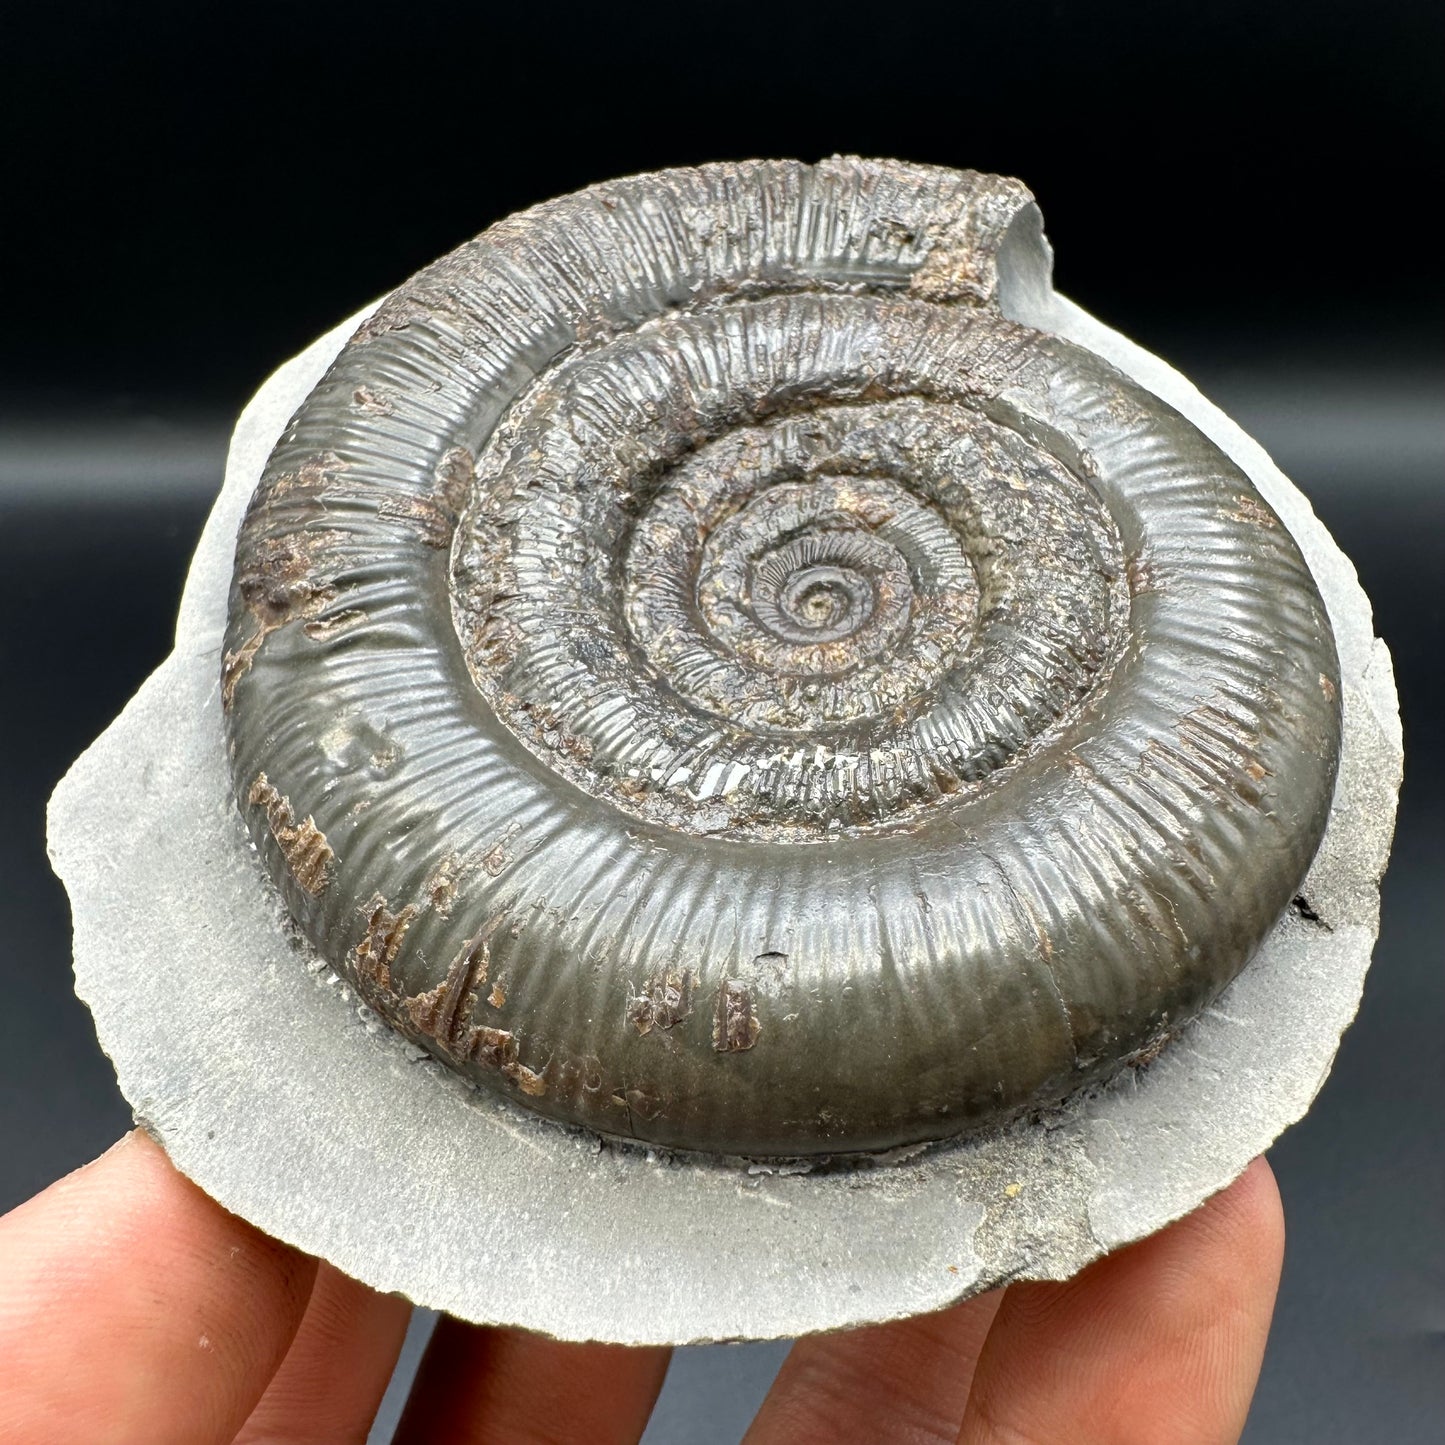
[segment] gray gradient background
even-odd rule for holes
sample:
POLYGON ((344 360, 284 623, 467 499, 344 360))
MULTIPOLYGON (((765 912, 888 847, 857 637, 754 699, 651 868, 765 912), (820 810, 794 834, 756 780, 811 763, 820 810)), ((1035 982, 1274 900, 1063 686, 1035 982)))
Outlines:
MULTIPOLYGON (((230 419, 267 371, 337 319, 511 208, 608 175, 713 156, 850 150, 1015 172, 1039 192, 1066 292, 1182 369, 1270 449, 1354 559, 1396 663, 1405 722, 1406 783, 1379 947, 1361 1011, 1314 1111, 1271 1151, 1290 1222, 1285 1276, 1248 1442, 1437 1442, 1445 1437, 1445 1053, 1445 866, 1441 640, 1445 625, 1445 430, 1438 242, 1415 234, 1417 199, 1440 189, 1440 18, 1427 5, 1242 6, 1025 5, 936 23, 911 11, 868 26, 843 13, 769 16, 769 69, 743 75, 721 11, 697 34, 619 11, 557 51, 558 16, 456 35, 450 11, 420 5, 401 29, 380 4, 296 11, 263 3, 203 25, 179 4, 14 7, 0 61, 0 270, 9 288, 0 342, 0 779, 0 1210, 106 1148, 130 1121, 70 983, 67 904, 43 856, 42 805, 55 780, 166 653, 186 561, 219 480, 230 419), (363 205, 364 184, 394 204, 363 205)), ((646 1440, 698 1445, 737 1441, 787 1347, 763 1345, 679 1351, 646 1440)), ((402 1363, 413 1362, 430 1322, 419 1316, 402 1363)), ((389 1439, 394 1390, 373 1439, 389 1439)))

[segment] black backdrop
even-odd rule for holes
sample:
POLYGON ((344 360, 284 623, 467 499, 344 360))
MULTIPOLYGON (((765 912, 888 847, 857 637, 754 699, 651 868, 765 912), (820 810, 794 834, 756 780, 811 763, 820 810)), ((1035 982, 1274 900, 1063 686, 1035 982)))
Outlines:
POLYGON ((1371 351, 1428 335, 1422 303, 1441 299, 1437 250, 1417 226, 1438 185, 1443 27, 1427 3, 1140 3, 623 6, 562 7, 402 3, 197 5, 190 0, 8 7, 0 40, 6 136, 0 171, 8 214, 5 381, 59 400, 94 394, 235 405, 278 358, 503 213, 607 176, 709 158, 858 152, 1002 171, 1023 176, 1040 196, 1058 252, 1060 288, 1147 342, 1173 341, 1180 330, 1227 351, 1347 337, 1371 351))
MULTIPOLYGON (((0 907, 0 1207, 7 1207, 109 1142, 128 1119, 82 1010, 69 995, 65 898, 44 864, 41 811, 52 782, 164 654, 181 575, 219 473, 227 422, 271 367, 376 294, 509 210, 610 175, 707 158, 860 152, 1011 172, 1028 180, 1043 204, 1061 289, 1200 379, 1275 451, 1355 558, 1399 667, 1411 766, 1380 948, 1363 1009, 1315 1112, 1273 1151, 1293 1229, 1280 1308, 1250 1441, 1437 1441, 1445 1429, 1438 1356, 1445 1306, 1441 1129, 1440 802, 1441 479, 1439 242, 1427 224, 1440 190, 1444 36, 1438 7, 1420 3, 1286 3, 588 7, 258 3, 229 7, 133 3, 8 6, 0 19, 0 741, 0 907)), ((694 1415, 667 1438, 717 1440, 694 1415)))

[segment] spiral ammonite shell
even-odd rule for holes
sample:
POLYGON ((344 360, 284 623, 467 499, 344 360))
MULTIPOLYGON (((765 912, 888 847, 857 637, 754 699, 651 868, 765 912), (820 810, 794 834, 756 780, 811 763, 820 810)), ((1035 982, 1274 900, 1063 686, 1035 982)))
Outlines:
POLYGON ((1237 467, 1175 412, 1087 350, 1004 317, 999 280, 1043 244, 1030 194, 1014 180, 886 162, 710 165, 603 184, 505 220, 395 291, 350 341, 275 449, 240 534, 222 687, 237 798, 265 862, 307 936, 382 1017, 464 1075, 556 1119, 663 1146, 757 1155, 847 1153, 940 1139, 1049 1103, 1155 1049, 1235 977, 1296 892, 1328 818, 1339 747, 1338 664, 1324 607, 1295 542, 1237 467))

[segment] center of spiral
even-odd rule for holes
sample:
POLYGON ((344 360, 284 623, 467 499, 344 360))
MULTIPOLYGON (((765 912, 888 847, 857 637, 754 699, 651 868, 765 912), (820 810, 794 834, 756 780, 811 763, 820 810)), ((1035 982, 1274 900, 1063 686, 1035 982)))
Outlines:
MULTIPOLYGON (((914 578, 899 529, 900 517, 910 533, 919 531, 920 504, 892 483, 873 479, 825 476, 802 482, 782 482, 764 488, 708 534, 697 571, 696 604, 714 641, 741 661, 772 677, 821 679, 842 676, 890 653, 905 633, 913 614, 914 578)), ((956 554, 957 545, 939 523, 935 542, 956 554)))
POLYGON ((865 580, 837 566, 816 566, 803 569, 788 580, 775 608, 761 602, 757 609, 760 620, 787 640, 831 641, 849 635, 866 621, 873 608, 872 590, 865 580))

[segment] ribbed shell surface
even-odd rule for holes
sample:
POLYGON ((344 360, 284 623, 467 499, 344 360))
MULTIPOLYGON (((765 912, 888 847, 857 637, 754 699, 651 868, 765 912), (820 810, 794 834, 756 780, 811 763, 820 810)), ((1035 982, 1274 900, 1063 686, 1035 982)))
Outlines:
POLYGON ((662 1146, 764 1156, 870 1151, 947 1137, 1050 1103, 1158 1047, 1237 975, 1297 890, 1328 818, 1339 746, 1338 665, 1324 608, 1297 546, 1242 473, 1179 415, 1089 352, 1001 315, 997 276, 1038 222, 1022 185, 973 173, 842 159, 707 166, 603 184, 505 220, 395 291, 343 350, 274 451, 239 536, 222 690, 237 800, 268 868, 305 933, 382 1017, 467 1077, 558 1120, 662 1146))

